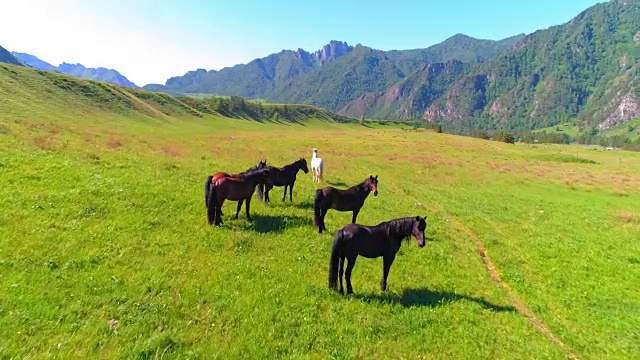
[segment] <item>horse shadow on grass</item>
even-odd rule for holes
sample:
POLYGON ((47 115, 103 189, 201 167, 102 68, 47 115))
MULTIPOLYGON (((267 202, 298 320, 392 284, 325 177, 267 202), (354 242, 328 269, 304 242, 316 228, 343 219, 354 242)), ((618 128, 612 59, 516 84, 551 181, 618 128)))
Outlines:
POLYGON ((374 302, 385 303, 399 304, 405 307, 423 306, 430 307, 436 307, 443 306, 456 301, 467 301, 474 302, 491 311, 496 312, 516 312, 517 310, 512 306, 503 306, 492 303, 484 299, 445 291, 432 291, 426 288, 406 289, 401 296, 390 294, 371 294, 355 295, 356 298, 368 303, 374 302))
POLYGON ((310 218, 293 215, 282 215, 276 216, 268 215, 252 214, 253 222, 246 227, 246 230, 252 230, 258 233, 280 233, 285 231, 286 229, 300 227, 310 227, 314 224, 310 218))
POLYGON ((328 184, 335 187, 350 187, 347 184, 341 181, 334 182, 328 181, 327 180, 327 184, 328 184))
POLYGON ((303 209, 314 209, 314 203, 310 201, 303 201, 305 202, 297 203, 294 205, 296 208, 303 209))

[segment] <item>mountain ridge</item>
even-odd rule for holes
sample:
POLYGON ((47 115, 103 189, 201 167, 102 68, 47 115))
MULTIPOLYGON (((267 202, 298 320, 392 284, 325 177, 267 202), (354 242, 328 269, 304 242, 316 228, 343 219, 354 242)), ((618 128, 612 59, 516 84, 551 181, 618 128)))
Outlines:
POLYGON ((339 110, 348 102, 368 91, 380 91, 421 67, 426 63, 454 60, 476 63, 482 62, 496 55, 522 38, 524 34, 517 35, 501 40, 483 40, 460 34, 457 34, 440 43, 421 49, 382 51, 359 44, 352 46, 345 42, 333 40, 318 50, 311 52, 301 49, 295 50, 284 50, 253 60, 246 64, 239 64, 218 70, 210 70, 200 69, 168 79, 165 84, 147 84, 143 89, 177 94, 184 93, 207 93, 219 95, 233 95, 248 98, 263 98, 273 102, 310 104, 335 111, 339 110), (353 84, 361 84, 362 87, 351 88, 353 84), (324 89, 319 89, 318 84, 324 84, 324 89))
POLYGON ((11 52, 11 54, 29 66, 39 70, 52 71, 57 71, 69 75, 75 76, 86 79, 99 81, 103 81, 132 88, 139 88, 138 86, 126 78, 126 77, 116 70, 103 67, 93 68, 88 68, 81 64, 77 63, 72 63, 62 62, 59 66, 55 66, 38 58, 37 56, 26 53, 11 52))

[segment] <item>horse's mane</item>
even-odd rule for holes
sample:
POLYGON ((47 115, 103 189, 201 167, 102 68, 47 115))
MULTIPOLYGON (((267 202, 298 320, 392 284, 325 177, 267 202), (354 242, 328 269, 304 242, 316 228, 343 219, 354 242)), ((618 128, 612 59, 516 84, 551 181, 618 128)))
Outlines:
POLYGON ((286 165, 281 169, 288 169, 294 167, 296 164, 304 162, 306 163, 306 160, 304 158, 300 158, 292 163, 286 165))
POLYGON ((347 190, 359 188, 363 187, 364 184, 369 180, 371 179, 368 178, 363 181, 355 185, 354 185, 347 189, 347 190))
POLYGON ((248 178, 261 175, 263 173, 268 171, 268 168, 259 168, 257 169, 251 169, 243 173, 242 172, 242 176, 245 178, 248 178))
POLYGON ((390 236, 397 239, 401 241, 406 239, 408 241, 411 237, 414 224, 416 221, 416 217, 408 217, 396 219, 381 223, 376 226, 384 228, 390 236))

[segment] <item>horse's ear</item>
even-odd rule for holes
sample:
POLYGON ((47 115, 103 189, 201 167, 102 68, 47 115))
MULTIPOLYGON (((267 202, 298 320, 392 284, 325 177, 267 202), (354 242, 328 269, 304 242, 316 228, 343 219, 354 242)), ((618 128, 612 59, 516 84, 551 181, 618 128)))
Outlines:
POLYGON ((376 175, 375 178, 376 181, 378 179, 378 175, 376 175))
POLYGON ((418 221, 420 221, 421 220, 420 216, 416 216, 415 220, 418 221))

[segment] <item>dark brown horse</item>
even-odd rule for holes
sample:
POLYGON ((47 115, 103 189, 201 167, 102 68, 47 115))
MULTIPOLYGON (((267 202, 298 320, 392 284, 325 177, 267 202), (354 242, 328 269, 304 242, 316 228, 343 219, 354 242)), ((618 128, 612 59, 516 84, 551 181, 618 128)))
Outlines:
MULTIPOLYGON (((267 162, 265 158, 264 160, 260 160, 258 164, 250 168, 245 171, 238 174, 231 174, 224 172, 218 172, 212 175, 207 177, 204 186, 204 197, 205 207, 207 207, 207 201, 210 188, 210 185, 221 178, 225 177, 229 177, 233 178, 238 179, 243 177, 245 173, 258 169, 262 169, 267 167, 267 162)), ((220 216, 225 215, 221 212, 220 216)))
POLYGON ((269 177, 264 186, 261 184, 258 189, 258 196, 266 202, 270 202, 269 195, 269 191, 275 186, 284 186, 283 202, 285 201, 287 192, 287 186, 289 189, 290 201, 292 201, 292 192, 297 175, 297 174, 301 169, 306 175, 309 171, 305 158, 300 158, 300 159, 292 163, 281 168, 270 166, 266 167, 271 170, 269 177))
POLYGON ((209 224, 220 225, 222 222, 221 217, 222 215, 221 210, 225 200, 237 201, 238 203, 235 218, 237 219, 243 203, 246 202, 246 217, 248 221, 252 221, 250 214, 250 204, 252 196, 258 183, 263 182, 267 179, 270 171, 267 167, 247 172, 240 178, 222 177, 210 184, 207 200, 207 212, 209 224))
POLYGON ((337 189, 331 186, 327 186, 321 189, 316 190, 314 205, 315 224, 318 228, 319 233, 326 229, 324 219, 328 210, 333 209, 343 212, 352 211, 352 223, 355 223, 359 212, 370 192, 374 192, 374 196, 378 196, 377 184, 378 186, 378 176, 371 176, 362 182, 345 190, 337 189))
POLYGON ((339 292, 344 293, 342 280, 345 258, 347 263, 345 274, 347 287, 347 294, 353 293, 351 281, 352 270, 359 255, 368 258, 383 257, 383 274, 381 282, 381 290, 385 291, 387 287, 387 279, 390 268, 394 261, 403 239, 409 239, 412 235, 417 239, 417 245, 421 248, 425 246, 424 232, 427 227, 427 219, 417 216, 391 220, 375 226, 367 226, 356 224, 348 224, 338 231, 333 244, 330 262, 328 284, 330 289, 338 290, 338 277, 339 279, 339 292))

